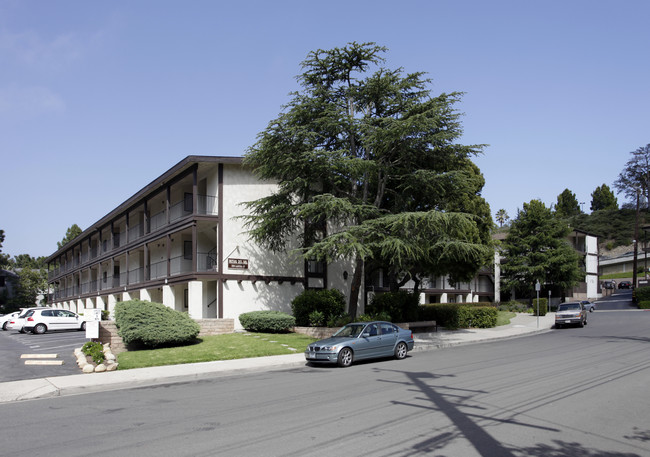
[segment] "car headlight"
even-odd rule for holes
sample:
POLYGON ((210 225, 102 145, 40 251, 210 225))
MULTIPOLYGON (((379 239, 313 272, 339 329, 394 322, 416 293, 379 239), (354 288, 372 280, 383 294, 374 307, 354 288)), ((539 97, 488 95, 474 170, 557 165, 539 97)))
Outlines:
POLYGON ((327 351, 329 352, 334 351, 336 350, 336 346, 326 346, 321 348, 321 351, 327 351))

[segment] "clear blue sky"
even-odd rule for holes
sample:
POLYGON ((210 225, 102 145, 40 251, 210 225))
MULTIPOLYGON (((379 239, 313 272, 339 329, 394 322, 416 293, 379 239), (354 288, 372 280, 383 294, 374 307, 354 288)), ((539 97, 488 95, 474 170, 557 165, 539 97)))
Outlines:
POLYGON ((604 183, 611 186, 633 150, 650 142, 650 0, 473 1, 453 0, 405 1, 198 1, 69 1, 1 0, 0 11, 0 228, 5 230, 4 254, 51 255, 71 224, 87 228, 187 155, 242 156, 271 119, 277 116, 291 91, 298 89, 295 78, 308 51, 342 46, 351 41, 374 41, 389 48, 386 66, 426 72, 433 79, 432 92, 466 91, 460 109, 464 114, 464 144, 490 144, 476 161, 487 181, 483 194, 494 213, 503 207, 512 218, 523 203, 538 198, 549 206, 566 187, 573 191, 588 213, 593 190, 604 183))

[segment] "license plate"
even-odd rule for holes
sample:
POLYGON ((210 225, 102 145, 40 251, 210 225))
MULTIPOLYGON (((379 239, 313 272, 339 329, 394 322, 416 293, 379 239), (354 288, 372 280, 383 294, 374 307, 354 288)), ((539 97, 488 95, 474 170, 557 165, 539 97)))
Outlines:
POLYGON ((565 320, 564 323, 571 323, 571 321, 569 320, 565 320))
POLYGON ((314 352, 310 352, 309 355, 310 358, 316 358, 316 356, 314 352))

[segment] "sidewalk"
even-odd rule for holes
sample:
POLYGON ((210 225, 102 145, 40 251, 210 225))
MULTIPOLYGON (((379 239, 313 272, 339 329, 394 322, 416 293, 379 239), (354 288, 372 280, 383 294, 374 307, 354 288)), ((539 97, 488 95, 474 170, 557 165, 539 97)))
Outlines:
MULTIPOLYGON (((305 366, 306 361, 303 353, 287 355, 156 367, 99 373, 84 374, 0 383, 0 403, 15 401, 81 394, 188 381, 225 376, 249 372, 272 371, 305 366)), ((430 333, 416 333, 414 352, 444 348, 457 345, 479 343, 499 339, 518 337, 548 331, 554 324, 554 312, 539 318, 539 328, 537 317, 519 313, 509 325, 487 329, 463 329, 455 331, 442 330, 430 333)))

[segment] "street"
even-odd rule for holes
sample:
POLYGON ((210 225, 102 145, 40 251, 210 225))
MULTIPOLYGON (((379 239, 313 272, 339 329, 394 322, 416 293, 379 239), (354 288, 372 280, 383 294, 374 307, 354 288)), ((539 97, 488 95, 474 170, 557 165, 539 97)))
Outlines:
POLYGON ((307 366, 292 370, 225 377, 170 385, 4 404, 0 405, 0 423, 4 437, 0 455, 99 456, 306 456, 359 455, 396 456, 582 456, 632 457, 650 455, 649 397, 647 393, 649 374, 650 312, 630 310, 629 305, 616 296, 590 314, 585 328, 568 328, 528 337, 414 353, 404 361, 390 360, 357 364, 347 369, 307 366))
POLYGON ((40 378, 54 376, 62 376, 80 373, 73 352, 75 348, 80 348, 89 339, 85 339, 85 332, 79 331, 66 331, 50 332, 39 335, 28 333, 20 333, 11 330, 5 331, 0 331, 0 364, 3 368, 0 372, 0 382, 40 378), (64 365, 30 365, 25 365, 25 360, 20 358, 21 354, 46 354, 57 354, 56 360, 62 361, 64 365))

